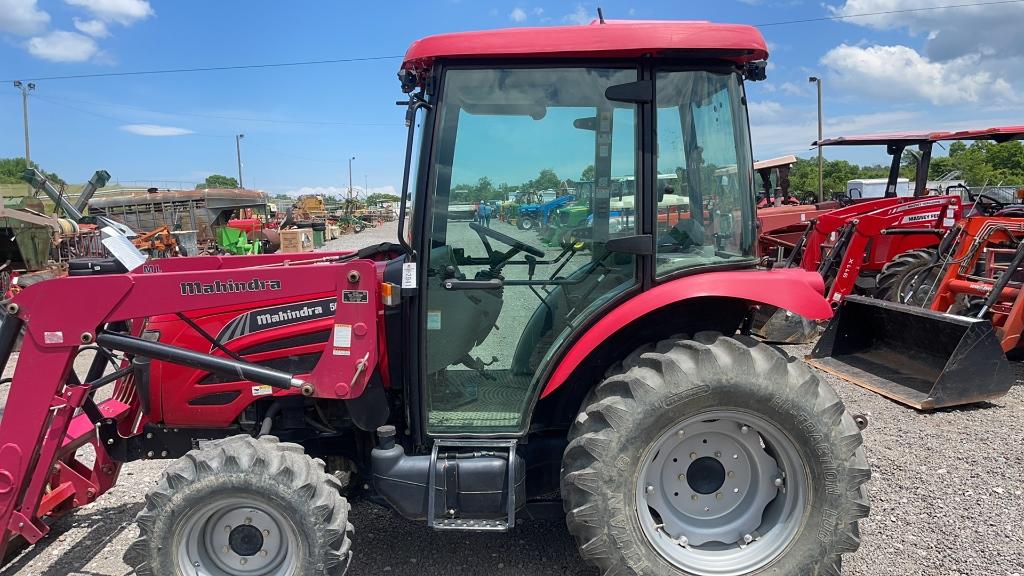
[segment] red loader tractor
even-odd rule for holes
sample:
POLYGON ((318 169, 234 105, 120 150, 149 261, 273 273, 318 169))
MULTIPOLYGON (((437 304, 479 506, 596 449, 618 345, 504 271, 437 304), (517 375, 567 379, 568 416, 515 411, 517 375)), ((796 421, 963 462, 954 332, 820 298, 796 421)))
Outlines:
POLYGON ((140 535, 129 555, 142 575, 341 575, 353 554, 348 498, 370 500, 438 530, 503 532, 544 513, 563 516, 585 559, 605 574, 666 575, 840 574, 841 556, 859 547, 858 521, 869 513, 864 485, 870 477, 859 428, 836 394, 801 362, 743 335, 753 306, 765 303, 817 320, 830 316, 819 275, 802 270, 757 270, 753 174, 743 82, 763 79, 768 50, 753 27, 691 22, 608 22, 579 26, 429 36, 411 46, 399 71, 409 132, 398 242, 355 252, 168 259, 127 271, 97 265, 27 288, 9 303, 0 330, 0 360, 8 362, 17 335, 25 333, 0 428, 0 543, 43 539, 52 519, 98 498, 115 483, 124 462, 162 458, 172 460, 138 517, 140 535), (448 217, 453 189, 486 173, 493 182, 518 183, 553 165, 577 173, 590 164, 595 172, 594 215, 574 245, 556 252, 534 245, 535 236, 494 220, 490 228, 448 217), (657 219, 657 175, 679 169, 692 213, 673 224, 657 219), (637 181, 635 216, 623 222, 610 210, 612 177, 625 174, 637 181), (80 353, 94 357, 89 370, 73 370, 80 353), (716 178, 724 169, 749 177, 716 178), (79 456, 89 446, 96 459, 79 456))
MULTIPOLYGON (((1021 296, 1021 271, 1024 266, 1024 208, 1019 197, 997 198, 985 193, 969 193, 971 215, 946 234, 936 251, 924 251, 904 260, 894 276, 890 298, 901 303, 851 296, 843 301, 808 361, 812 364, 866 388, 920 410, 974 403, 999 397, 1008 392, 1015 380, 1004 353, 1017 350, 1024 325, 1024 300, 1021 296)), ((998 143, 1024 138, 1024 125, 933 135, 933 140, 991 140, 998 143)))

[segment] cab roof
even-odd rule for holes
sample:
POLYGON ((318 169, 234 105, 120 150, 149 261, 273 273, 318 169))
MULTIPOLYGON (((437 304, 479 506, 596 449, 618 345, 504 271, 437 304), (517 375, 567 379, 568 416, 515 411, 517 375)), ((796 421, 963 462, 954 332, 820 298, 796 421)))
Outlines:
POLYGON ((466 59, 513 59, 570 58, 585 59, 638 57, 644 55, 705 57, 722 59, 739 64, 767 59, 768 52, 765 40, 756 28, 746 25, 716 24, 704 21, 625 21, 607 20, 603 23, 595 20, 588 25, 504 29, 435 35, 414 42, 407 51, 401 70, 416 71, 429 69, 437 59, 451 58, 466 59))
POLYGON ((1024 125, 1015 125, 957 131, 956 132, 944 131, 908 133, 893 133, 847 136, 824 139, 819 142, 814 142, 811 146, 865 145, 906 144, 958 140, 992 140, 996 142, 1004 142, 1024 138, 1024 125))

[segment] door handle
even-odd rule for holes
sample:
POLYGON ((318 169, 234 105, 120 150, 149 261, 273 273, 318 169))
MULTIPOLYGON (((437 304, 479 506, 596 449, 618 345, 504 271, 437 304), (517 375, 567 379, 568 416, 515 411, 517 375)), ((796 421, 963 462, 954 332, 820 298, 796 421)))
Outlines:
POLYGON ((503 288, 503 281, 497 278, 487 280, 469 280, 449 279, 443 280, 442 285, 446 290, 491 290, 503 288))

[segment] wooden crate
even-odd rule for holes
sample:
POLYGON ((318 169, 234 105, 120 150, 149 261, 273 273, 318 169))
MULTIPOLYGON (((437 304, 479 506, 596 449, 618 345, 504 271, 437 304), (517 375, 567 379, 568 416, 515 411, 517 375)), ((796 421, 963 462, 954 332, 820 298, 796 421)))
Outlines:
POLYGON ((314 246, 312 229, 304 228, 299 229, 289 229, 280 231, 280 252, 285 253, 292 253, 309 252, 313 251, 314 246))

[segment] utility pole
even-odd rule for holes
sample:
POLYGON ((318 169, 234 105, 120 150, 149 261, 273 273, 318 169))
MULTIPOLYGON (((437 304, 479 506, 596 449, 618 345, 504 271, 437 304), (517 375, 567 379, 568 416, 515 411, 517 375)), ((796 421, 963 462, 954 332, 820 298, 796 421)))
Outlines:
POLYGON ((348 160, 349 166, 349 181, 348 200, 346 208, 347 212, 351 213, 352 209, 353 195, 352 172, 352 161, 357 158, 353 156, 348 160))
POLYGON ((236 134, 236 152, 238 172, 238 188, 244 188, 242 177, 242 164, 240 152, 240 140, 244 138, 245 134, 236 134))
POLYGON ((823 137, 822 93, 822 83, 819 77, 811 76, 808 81, 816 84, 817 92, 817 110, 818 132, 817 138, 818 168, 818 201, 823 202, 823 162, 822 147, 820 143, 823 137))
POLYGON ((368 178, 366 174, 364 174, 364 196, 368 196, 368 186, 367 181, 368 183, 368 178))
MULTIPOLYGON (((23 113, 24 138, 26 167, 28 169, 32 168, 30 150, 30 140, 28 102, 28 93, 36 88, 35 84, 31 82, 24 83, 18 79, 13 82, 14 87, 20 90, 22 95, 23 113)), ((31 191, 31 184, 28 189, 31 191)))

